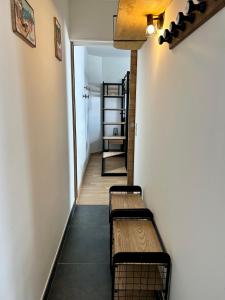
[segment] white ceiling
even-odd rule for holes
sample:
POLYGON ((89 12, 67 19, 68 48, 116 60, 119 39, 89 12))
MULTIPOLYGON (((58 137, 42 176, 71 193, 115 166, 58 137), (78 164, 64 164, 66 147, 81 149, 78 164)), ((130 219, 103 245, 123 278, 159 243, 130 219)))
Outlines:
POLYGON ((106 46, 88 46, 87 48, 88 54, 96 56, 105 57, 129 57, 130 55, 130 51, 124 50, 115 49, 113 46, 108 46, 108 45, 106 46))

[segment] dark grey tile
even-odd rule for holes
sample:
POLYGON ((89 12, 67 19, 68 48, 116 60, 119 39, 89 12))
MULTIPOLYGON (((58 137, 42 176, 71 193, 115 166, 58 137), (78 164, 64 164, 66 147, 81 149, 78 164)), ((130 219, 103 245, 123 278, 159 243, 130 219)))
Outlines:
POLYGON ((97 206, 89 205, 77 206, 74 214, 71 221, 70 226, 76 226, 81 224, 98 225, 107 225, 109 221, 109 206, 101 205, 95 205, 97 206))
POLYGON ((111 277, 110 275, 109 266, 104 264, 87 264, 65 265, 59 264, 57 269, 53 283, 51 289, 48 300, 111 300, 111 277))
POLYGON ((69 228, 62 250, 59 261, 56 267, 56 272, 50 291, 48 300, 111 300, 111 280, 109 262, 110 255, 109 250, 109 234, 108 211, 108 206, 78 206, 76 209, 71 221, 69 228))
POLYGON ((64 244, 60 257, 59 262, 62 263, 108 263, 110 255, 109 244, 109 225, 102 225, 100 226, 96 224, 81 224, 76 226, 70 227, 66 238, 64 244))

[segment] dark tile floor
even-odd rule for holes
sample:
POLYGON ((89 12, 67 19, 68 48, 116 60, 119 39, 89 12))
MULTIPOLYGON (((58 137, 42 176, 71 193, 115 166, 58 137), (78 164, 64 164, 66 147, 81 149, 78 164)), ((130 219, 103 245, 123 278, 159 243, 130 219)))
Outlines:
POLYGON ((111 278, 109 264, 110 251, 109 250, 109 235, 108 212, 108 206, 77 206, 75 212, 69 225, 69 228, 57 266, 55 276, 49 294, 48 300, 111 300, 111 278))

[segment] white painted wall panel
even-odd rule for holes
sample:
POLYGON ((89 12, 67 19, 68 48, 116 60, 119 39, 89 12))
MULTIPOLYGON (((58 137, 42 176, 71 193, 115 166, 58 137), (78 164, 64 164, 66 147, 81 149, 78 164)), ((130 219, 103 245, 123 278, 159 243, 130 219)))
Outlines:
POLYGON ((73 193, 69 185, 70 180, 68 138, 70 134, 67 127, 68 117, 71 113, 70 107, 71 95, 70 85, 65 82, 70 73, 69 58, 69 43, 68 34, 65 22, 67 18, 67 1, 62 2, 49 0, 34 0, 30 2, 35 11, 37 42, 37 49, 32 49, 12 32, 11 24, 10 1, 2 0, 0 14, 1 23, 0 32, 0 39, 5 42, 0 52, 0 190, 0 295, 0 299, 13 300, 39 300, 44 289, 57 248, 73 202, 73 193), (57 16, 63 28, 63 63, 59 62, 55 57, 54 50, 54 33, 53 16, 57 16))
POLYGON ((83 95, 88 94, 84 87, 87 86, 87 77, 86 73, 87 55, 86 48, 82 46, 76 46, 75 49, 75 83, 76 105, 76 121, 77 143, 77 173, 78 187, 79 189, 82 182, 82 179, 85 171, 89 156, 89 149, 90 145, 89 144, 88 119, 89 100, 83 98, 83 95))
MULTIPOLYGON (((157 223, 166 246, 173 259, 173 268, 171 292, 171 300, 225 299, 224 279, 225 275, 225 240, 222 233, 225 226, 225 121, 224 115, 225 107, 224 97, 225 93, 224 79, 225 75, 225 39, 221 29, 225 27, 225 11, 224 9, 190 36, 171 52, 167 45, 159 46, 156 37, 149 40, 138 53, 137 113, 137 133, 135 153, 135 183, 143 186, 145 200, 149 208, 153 210, 157 223)), ((184 9, 186 1, 174 0, 170 8, 166 13, 166 25, 176 18, 177 12, 184 9)))

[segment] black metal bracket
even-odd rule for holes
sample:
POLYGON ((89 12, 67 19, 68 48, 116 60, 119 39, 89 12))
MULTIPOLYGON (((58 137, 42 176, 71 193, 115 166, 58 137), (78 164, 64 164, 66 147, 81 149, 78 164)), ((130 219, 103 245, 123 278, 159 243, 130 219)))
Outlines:
POLYGON ((126 263, 154 263, 171 264, 171 259, 168 253, 162 252, 122 252, 114 255, 112 260, 113 264, 126 263))
POLYGON ((110 194, 114 192, 119 192, 123 193, 121 192, 133 193, 135 192, 140 194, 141 196, 142 194, 142 188, 140 186, 136 185, 132 186, 124 185, 115 185, 110 187, 109 192, 110 194))

